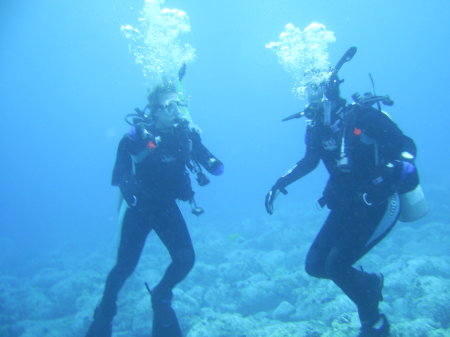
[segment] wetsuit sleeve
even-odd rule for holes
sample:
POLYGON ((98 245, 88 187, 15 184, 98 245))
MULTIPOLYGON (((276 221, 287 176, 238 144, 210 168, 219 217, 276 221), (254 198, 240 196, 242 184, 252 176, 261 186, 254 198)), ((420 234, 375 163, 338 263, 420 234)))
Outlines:
POLYGON ((306 147, 306 151, 304 157, 293 167, 285 174, 279 178, 274 186, 279 189, 285 187, 306 175, 312 171, 316 168, 320 161, 320 151, 318 134, 317 130, 312 127, 308 126, 306 133, 305 139, 306 147))
POLYGON ((128 139, 125 135, 121 140, 118 146, 115 163, 112 176, 112 185, 117 186, 121 183, 125 181, 131 175, 132 171, 132 159, 127 149, 128 145, 128 139))
POLYGON ((374 138, 378 147, 379 161, 374 170, 374 174, 371 181, 373 185, 371 193, 373 198, 384 198, 390 193, 394 191, 401 193, 405 193, 414 189, 419 183, 419 175, 414 163, 417 152, 416 146, 413 140, 404 134, 396 124, 392 121, 388 115, 373 108, 369 113, 365 114, 368 118, 366 124, 368 135, 374 138))
POLYGON ((368 113, 369 118, 366 121, 367 127, 369 132, 379 145, 383 161, 388 162, 396 160, 407 160, 402 154, 406 152, 412 156, 411 161, 416 157, 417 151, 416 145, 412 139, 404 134, 398 126, 391 119, 387 114, 381 113, 374 108, 369 115, 368 113))
POLYGON ((193 129, 190 134, 190 138, 192 141, 192 153, 193 159, 199 163, 210 173, 214 175, 220 175, 223 171, 224 166, 222 162, 209 151, 203 144, 200 136, 198 132, 193 129))

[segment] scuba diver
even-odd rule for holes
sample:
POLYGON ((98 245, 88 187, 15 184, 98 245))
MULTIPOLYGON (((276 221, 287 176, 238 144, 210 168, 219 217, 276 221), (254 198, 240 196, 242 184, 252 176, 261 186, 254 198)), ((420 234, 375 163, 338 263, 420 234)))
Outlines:
MULTIPOLYGON (((181 93, 173 83, 168 82, 155 88, 148 96, 149 103, 143 111, 138 109, 136 114, 127 115, 126 120, 131 126, 130 131, 123 136, 118 146, 117 156, 112 176, 112 185, 119 187, 123 199, 121 213, 121 234, 116 263, 107 277, 102 299, 96 309, 86 337, 112 337, 112 321, 117 311, 116 303, 119 292, 136 267, 149 233, 154 230, 170 254, 171 262, 160 281, 152 290, 146 285, 150 293, 153 312, 152 337, 182 337, 181 331, 176 314, 171 306, 173 288, 186 277, 194 265, 195 255, 188 228, 175 200, 187 201, 191 203, 193 213, 199 216, 203 211, 195 202, 188 170, 196 174, 199 185, 206 185, 209 181, 202 168, 215 176, 223 173, 223 163, 219 160, 203 145, 198 131, 190 125, 190 118, 181 93)), ((180 84, 184 72, 183 68, 179 75, 180 84)))
POLYGON ((308 93, 308 104, 303 112, 289 116, 283 120, 304 117, 308 118, 305 138, 306 152, 303 158, 285 174, 279 178, 267 194, 265 200, 265 209, 272 215, 274 201, 279 193, 287 194, 286 187, 314 170, 322 160, 330 176, 322 196, 318 201, 320 207, 328 206, 330 213, 307 253, 305 268, 307 273, 314 277, 331 280, 356 304, 361 325, 360 337, 389 336, 389 323, 385 315, 379 311, 379 302, 383 300, 382 291, 384 278, 381 273, 370 273, 352 266, 388 234, 398 219, 413 220, 424 215, 426 207, 420 187, 418 173, 414 163, 416 155, 416 146, 412 139, 405 135, 386 113, 381 110, 380 104, 393 105, 388 96, 378 96, 374 94, 352 95, 355 103, 349 104, 341 97, 339 87, 343 80, 339 79, 338 72, 344 63, 350 61, 356 52, 356 48, 352 46, 341 59, 332 72, 327 82, 322 85, 310 85, 308 93), (416 197, 416 203, 410 201, 412 196, 416 197))

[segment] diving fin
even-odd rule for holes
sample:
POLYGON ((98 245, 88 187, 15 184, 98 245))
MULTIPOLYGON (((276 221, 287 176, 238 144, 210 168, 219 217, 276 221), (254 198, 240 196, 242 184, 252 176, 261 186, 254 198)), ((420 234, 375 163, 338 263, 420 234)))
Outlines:
POLYGON ((153 292, 150 288, 146 282, 145 285, 146 288, 151 297, 151 301, 153 310, 153 314, 152 337, 182 337, 181 329, 175 312, 171 306, 172 293, 164 295, 160 294, 158 290, 153 289, 153 292))

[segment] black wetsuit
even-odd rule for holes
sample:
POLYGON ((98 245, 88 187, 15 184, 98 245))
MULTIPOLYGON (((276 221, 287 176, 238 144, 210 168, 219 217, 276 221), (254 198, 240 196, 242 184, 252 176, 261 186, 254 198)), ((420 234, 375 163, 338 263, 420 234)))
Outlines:
POLYGON ((314 122, 306 128, 306 155, 291 170, 277 181, 275 187, 283 188, 315 169, 321 159, 330 175, 321 202, 329 207, 331 211, 308 253, 306 261, 306 271, 314 277, 332 279, 358 307, 359 315, 363 324, 371 324, 378 319, 378 303, 381 298, 381 289, 380 280, 377 276, 352 267, 352 265, 382 239, 394 225, 398 216, 398 198, 395 193, 395 183, 386 176, 384 181, 380 182, 374 180, 386 168, 385 164, 400 159, 403 152, 407 152, 415 156, 416 148, 411 138, 407 137, 387 115, 373 108, 354 105, 345 107, 345 118, 334 120, 332 126, 324 126, 321 121, 314 122), (344 134, 348 166, 339 167, 338 163, 342 163, 341 149, 344 134))
POLYGON ((159 132, 155 129, 150 129, 151 137, 145 140, 127 134, 122 139, 118 147, 117 156, 111 184, 119 186, 125 199, 130 195, 136 196, 137 203, 132 207, 127 206, 122 221, 122 228, 116 263, 108 275, 102 300, 94 316, 94 321, 87 336, 110 336, 110 331, 103 333, 108 329, 116 310, 116 301, 120 290, 137 265, 148 235, 153 229, 167 249, 172 260, 159 284, 152 289, 153 321, 152 337, 174 337, 181 336, 179 325, 171 305, 172 290, 189 272, 194 265, 195 255, 188 229, 181 213, 176 203, 176 199, 191 200, 193 193, 187 168, 192 168, 193 163, 200 164, 214 175, 223 164, 204 147, 198 133, 190 129, 183 123, 167 132, 159 132))

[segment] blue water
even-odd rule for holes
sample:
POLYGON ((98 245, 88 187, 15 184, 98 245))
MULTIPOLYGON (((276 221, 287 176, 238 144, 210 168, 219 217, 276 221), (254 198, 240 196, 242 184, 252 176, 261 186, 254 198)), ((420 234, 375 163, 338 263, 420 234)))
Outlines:
MULTIPOLYGON (((415 139, 419 149, 418 162, 423 187, 431 205, 431 213, 419 223, 424 226, 437 222, 449 225, 450 151, 448 144, 450 81, 449 58, 450 8, 447 0, 418 1, 320 0, 313 1, 233 0, 222 2, 199 0, 180 1, 167 0, 164 6, 183 9, 190 17, 192 32, 185 38, 196 48, 197 58, 188 68, 184 83, 192 117, 201 128, 204 144, 225 163, 225 174, 204 188, 196 187, 197 201, 206 211, 199 220, 191 215, 185 204, 182 208, 192 228, 200 224, 205 233, 210 234, 227 227, 233 228, 250 219, 259 233, 265 231, 268 219, 263 206, 265 193, 279 176, 303 156, 305 121, 281 122, 281 118, 301 110, 304 104, 291 94, 292 80, 265 44, 276 39, 287 22, 303 28, 313 21, 321 22, 336 34, 336 42, 330 45, 330 60, 333 65, 350 46, 358 46, 357 56, 341 70, 343 96, 349 100, 352 93, 371 90, 369 72, 374 76, 377 93, 390 95, 396 103, 388 111, 404 132, 415 139)), ((0 168, 0 260, 3 275, 26 275, 33 278, 33 272, 46 267, 44 258, 35 266, 32 262, 40 257, 67 255, 65 268, 80 257, 117 241, 117 190, 109 185, 118 141, 127 128, 122 116, 144 106, 147 83, 128 49, 128 42, 120 31, 120 25, 136 22, 136 10, 142 7, 144 1, 130 0, 65 0, 20 1, 2 0, 0 7, 0 145, 2 161, 0 168)), ((276 205, 291 222, 299 220, 287 215, 296 213, 298 207, 310 206, 320 194, 326 175, 321 166, 315 172, 289 188, 289 195, 277 200, 276 205)), ((450 255, 447 239, 441 248, 447 259, 450 255)), ((8 309, 0 306, 0 316, 10 316, 8 309)), ((27 319, 15 313, 14 322, 27 319)), ((108 251, 108 264, 114 254, 108 251)), ((13 324, 3 319, 1 325, 13 324)))

